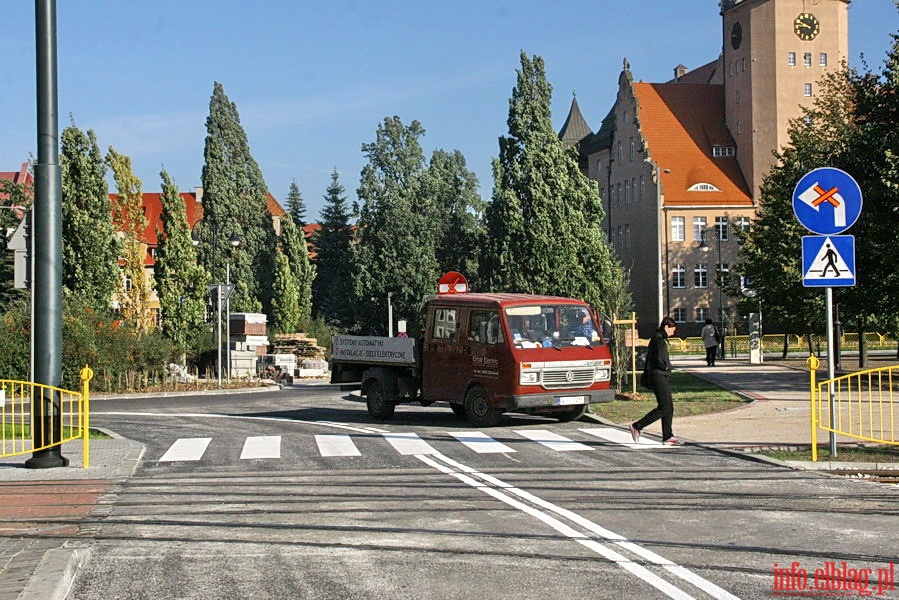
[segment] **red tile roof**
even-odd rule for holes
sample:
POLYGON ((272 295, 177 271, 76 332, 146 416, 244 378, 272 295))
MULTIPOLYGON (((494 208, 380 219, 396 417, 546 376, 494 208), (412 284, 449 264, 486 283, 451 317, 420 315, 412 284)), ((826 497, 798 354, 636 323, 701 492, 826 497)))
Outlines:
MULTIPOLYGON (((28 163, 22 163, 19 171, 4 172, 0 172, 0 180, 6 180, 18 184, 24 184, 27 186, 33 186, 34 182, 34 178, 30 172, 28 163)), ((1 192, 0 193, 0 200, 7 200, 9 196, 1 192)))
POLYGON ((634 83, 634 90, 639 106, 640 128, 645 139, 649 155, 660 169, 665 206, 729 205, 752 206, 752 200, 740 168, 735 157, 712 157, 712 147, 717 145, 734 147, 735 143, 725 124, 723 86, 698 84, 664 84, 634 83), (715 186, 721 192, 693 191, 687 190, 698 183, 707 183, 715 186))

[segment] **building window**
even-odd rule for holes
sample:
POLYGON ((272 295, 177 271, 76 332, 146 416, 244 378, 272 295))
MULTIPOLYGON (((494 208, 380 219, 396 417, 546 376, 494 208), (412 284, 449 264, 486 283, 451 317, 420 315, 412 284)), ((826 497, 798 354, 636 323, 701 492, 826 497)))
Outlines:
POLYGON ((804 86, 804 94, 807 98, 812 96, 812 84, 810 83, 805 83, 804 86))
POLYGON ((682 323, 686 321, 686 309, 681 307, 673 308, 672 314, 672 318, 678 323, 682 323))
POLYGON ((731 157, 735 155, 735 146, 713 145, 712 150, 713 157, 731 157))
POLYGON ((739 105, 741 99, 740 90, 736 90, 735 95, 735 103, 739 105))
POLYGON ((631 137, 629 141, 629 157, 630 161, 633 161, 635 156, 635 143, 633 137, 631 137))
POLYGON ((741 71, 745 72, 746 68, 746 59, 745 57, 741 59, 741 71))
POLYGON ((685 265, 681 264, 675 264, 672 269, 671 278, 671 288, 686 288, 686 272, 685 265))
POLYGON ((789 52, 788 55, 788 66, 796 66, 796 53, 794 52, 789 52))
POLYGON ((616 194, 616 206, 619 206, 620 204, 622 193, 621 187, 621 183, 617 183, 616 194))
POLYGON ((687 191, 701 191, 720 192, 720 189, 712 184, 703 182, 692 185, 687 191))
POLYGON ((672 217, 671 222, 671 235, 672 241, 685 241, 685 217, 672 217))
POLYGON ((715 217, 715 226, 717 239, 721 241, 728 241, 729 237, 728 217, 724 216, 715 217))
POLYGON ((707 228, 707 221, 706 217, 693 217, 693 240, 699 243, 702 239, 703 234, 707 228))
POLYGON ((636 203, 638 199, 638 194, 636 178, 632 178, 631 182, 632 202, 636 203))
POLYGON ((710 315, 710 311, 708 307, 700 307, 696 309, 695 316, 695 322, 700 323, 704 322, 710 315))
POLYGON ((694 268, 694 288, 708 288, 708 264, 697 264, 694 268))
POLYGON ((750 228, 750 218, 746 216, 742 216, 740 217, 736 217, 735 221, 735 225, 740 231, 744 232, 748 232, 750 228))
POLYGON ((827 53, 820 53, 819 56, 819 66, 824 67, 826 67, 828 63, 827 58, 827 53))
POLYGON ((811 67, 812 65, 812 54, 810 53, 804 53, 803 59, 804 61, 804 66, 807 67, 811 67))
POLYGON ((624 185, 624 204, 627 205, 629 204, 630 188, 630 184, 629 180, 625 180, 624 185))
POLYGON ((623 227, 619 225, 616 230, 616 248, 620 249, 622 246, 623 231, 623 227))
POLYGON ((737 125, 737 135, 742 134, 743 129, 743 125, 741 120, 738 120, 737 125))
POLYGON ((631 244, 631 237, 630 239, 631 232, 629 224, 624 224, 624 242, 625 248, 630 248, 631 244))
POLYGON ((623 159, 623 153, 622 144, 619 140, 617 147, 618 153, 618 160, 620 163, 623 159))
POLYGON ((645 186, 644 177, 642 174, 639 179, 639 200, 642 201, 645 199, 645 186))

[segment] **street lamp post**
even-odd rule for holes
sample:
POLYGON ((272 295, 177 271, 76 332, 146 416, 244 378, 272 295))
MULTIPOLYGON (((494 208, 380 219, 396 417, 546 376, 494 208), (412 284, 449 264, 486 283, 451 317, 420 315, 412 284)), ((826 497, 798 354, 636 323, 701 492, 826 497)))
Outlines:
MULTIPOLYGON (((723 298, 723 271, 721 251, 721 232, 717 224, 715 228, 715 233, 717 252, 716 281, 718 289, 719 305, 719 322, 721 329, 721 338, 719 346, 719 357, 726 358, 725 345, 724 303, 723 298)), ((706 236, 709 229, 703 229, 699 249, 707 253, 709 250, 709 246, 706 242, 706 236)))
MULTIPOLYGON (((231 366, 232 367, 230 356, 231 345, 230 338, 230 301, 231 293, 229 293, 225 301, 226 305, 226 339, 227 349, 226 353, 227 375, 227 379, 230 383, 231 366)), ((232 234, 229 238, 228 242, 231 248, 231 254, 241 243, 240 239, 236 234, 232 234)), ((232 257, 230 254, 226 266, 226 286, 230 286, 230 266, 232 257)))

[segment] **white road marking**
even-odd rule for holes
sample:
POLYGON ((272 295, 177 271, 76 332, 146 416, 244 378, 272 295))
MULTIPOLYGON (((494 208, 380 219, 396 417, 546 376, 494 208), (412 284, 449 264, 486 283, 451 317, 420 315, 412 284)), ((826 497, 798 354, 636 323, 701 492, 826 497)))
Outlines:
POLYGON ((580 431, 599 438, 637 450, 642 450, 675 449, 680 447, 667 445, 647 437, 641 437, 639 442, 634 443, 630 433, 620 429, 607 427, 601 428, 580 429, 580 431))
POLYGON ((416 433, 386 433, 382 436, 402 455, 419 455, 436 454, 437 452, 431 445, 422 440, 416 433))
POLYGON ((348 434, 329 434, 325 435, 315 435, 315 437, 319 452, 322 457, 344 456, 361 456, 361 452, 357 448, 348 434))
POLYGON ((277 459, 281 457, 281 453, 280 449, 281 443, 281 436, 252 436, 246 438, 240 458, 241 460, 250 459, 265 459, 270 458, 277 459))
POLYGON ((513 453, 517 451, 502 443, 497 441, 483 433, 478 431, 465 431, 463 432, 449 432, 450 435, 477 453, 513 453))
POLYGON ((522 436, 554 450, 559 451, 574 451, 593 450, 593 448, 584 444, 569 439, 547 430, 516 430, 513 432, 522 436))
POLYGON ((180 438, 175 441, 159 460, 159 462, 192 461, 200 460, 205 452, 212 438, 180 438))
POLYGON ((534 495, 437 453, 431 456, 416 456, 423 462, 444 473, 452 476, 464 483, 526 513, 547 524, 557 531, 590 549, 651 585, 669 597, 681 600, 690 600, 694 598, 690 593, 668 582, 640 564, 609 547, 610 543, 664 569, 675 576, 720 600, 740 600, 736 596, 684 567, 676 564, 669 560, 628 540, 619 534, 606 529, 573 512, 555 505, 534 495), (589 532, 604 539, 605 543, 592 538, 587 534, 580 532, 549 514, 551 512, 565 518, 589 532), (513 498, 510 493, 537 505, 531 506, 513 498))

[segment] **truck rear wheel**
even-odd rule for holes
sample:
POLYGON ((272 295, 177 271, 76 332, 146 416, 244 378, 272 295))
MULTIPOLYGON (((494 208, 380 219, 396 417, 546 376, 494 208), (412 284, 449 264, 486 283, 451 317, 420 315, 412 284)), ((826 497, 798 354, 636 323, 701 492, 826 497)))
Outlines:
POLYGON ((388 400, 384 387, 380 382, 372 382, 368 388, 366 396, 366 402, 369 415, 378 419, 389 419, 393 417, 395 409, 395 403, 388 400))
POLYGON ((491 427, 497 424, 500 420, 502 414, 501 410, 490 405, 487 393, 482 387, 477 386, 472 388, 466 393, 464 405, 466 419, 473 425, 483 427, 491 427))

